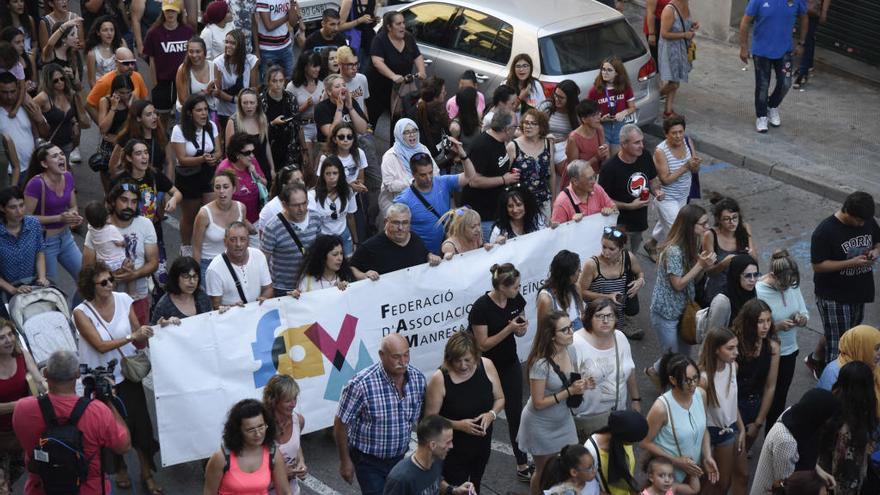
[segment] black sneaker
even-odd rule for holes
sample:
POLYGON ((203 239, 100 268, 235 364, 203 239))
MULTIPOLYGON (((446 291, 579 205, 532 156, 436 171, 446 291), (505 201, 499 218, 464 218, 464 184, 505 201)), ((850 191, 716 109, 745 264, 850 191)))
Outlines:
POLYGON ((517 470, 516 476, 518 480, 525 483, 529 483, 533 474, 535 470, 535 466, 533 464, 529 464, 525 469, 521 470, 517 470))

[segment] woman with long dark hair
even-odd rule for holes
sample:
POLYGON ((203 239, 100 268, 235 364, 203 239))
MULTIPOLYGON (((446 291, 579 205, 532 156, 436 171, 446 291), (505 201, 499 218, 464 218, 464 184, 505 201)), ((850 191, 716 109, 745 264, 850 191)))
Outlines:
POLYGON ((520 104, 519 113, 522 114, 529 108, 538 108, 546 99, 543 88, 538 80, 534 75, 535 66, 531 57, 527 54, 523 53, 519 53, 512 58, 505 84, 514 89, 520 104))
POLYGON ((723 197, 713 204, 713 212, 715 225, 703 233, 701 245, 707 250, 713 250, 716 255, 716 262, 706 272, 705 287, 703 301, 699 301, 703 306, 707 306, 715 296, 723 291, 727 284, 727 271, 736 254, 748 254, 754 257, 758 255, 754 242, 750 225, 745 223, 739 203, 732 198, 723 197))
POLYGON ((134 86, 130 74, 116 74, 111 83, 111 95, 101 97, 98 106, 98 129, 102 138, 98 150, 100 154, 103 167, 100 171, 100 177, 105 191, 109 189, 109 163, 120 132, 128 118, 129 108, 134 100, 133 96, 134 86))
MULTIPOLYGON (((19 62, 23 68, 25 84, 24 89, 30 96, 35 96, 37 89, 37 71, 35 59, 35 54, 27 50, 26 43, 27 38, 23 31, 0 20, 0 25, 7 26, 0 29, 0 41, 4 41, 10 43, 17 53, 19 62)), ((2 14, 0 14, 0 19, 2 19, 2 14)))
POLYGON ((322 67, 321 54, 310 51, 306 51, 300 54, 293 72, 292 78, 286 87, 287 91, 293 94, 298 104, 298 118, 301 126, 307 153, 304 157, 307 166, 304 170, 305 175, 309 176, 315 172, 313 164, 317 154, 316 144, 318 131, 314 119, 314 111, 321 98, 324 88, 322 81, 326 75, 322 67))
POLYGON ((258 70, 258 58, 253 54, 247 53, 247 41, 242 30, 234 29, 225 36, 225 52, 213 60, 214 79, 218 86, 215 95, 217 99, 217 110, 219 117, 219 124, 221 129, 225 129, 229 117, 236 112, 236 100, 240 91, 244 88, 255 88, 259 85, 258 70))
POLYGON ((82 91, 81 83, 84 65, 79 47, 82 40, 79 33, 83 30, 81 18, 75 18, 65 22, 56 24, 51 32, 51 34, 41 52, 42 64, 54 62, 62 67, 73 82, 73 88, 77 91, 82 91))
POLYGON ((123 156, 123 150, 131 139, 137 139, 142 141, 146 144, 149 151, 151 167, 154 173, 163 174, 170 179, 174 177, 173 154, 169 148, 167 135, 153 104, 146 100, 136 100, 131 105, 128 112, 127 119, 117 135, 116 142, 109 163, 109 172, 111 176, 115 176, 119 169, 123 156))
POLYGON ((555 310, 567 313, 572 323, 572 327, 575 332, 584 327, 581 317, 583 306, 583 301, 577 282, 581 272, 580 259, 577 254, 567 250, 561 250, 554 257, 551 262, 548 275, 539 291, 536 299, 537 315, 539 320, 551 311, 555 310))
POLYGON ((580 125, 576 109, 579 102, 580 89, 574 81, 567 79, 560 82, 553 90, 552 98, 544 102, 539 109, 548 116, 549 138, 553 141, 555 149, 554 156, 554 167, 557 175, 562 175, 566 158, 566 147, 569 134, 580 125))
POLYGON ((91 127, 91 123, 84 106, 80 92, 74 90, 73 83, 59 64, 50 63, 43 66, 40 75, 39 93, 33 100, 39 107, 50 127, 50 141, 61 148, 68 158, 76 146, 78 139, 79 129, 91 127))
POLYGON ((87 33, 84 50, 86 54, 86 74, 90 87, 94 87, 96 80, 115 69, 115 50, 125 44, 114 18, 108 15, 102 15, 94 20, 87 33))
POLYGON ((750 254, 736 254, 729 266, 725 289, 712 299, 706 317, 708 321, 707 328, 727 327, 738 314, 746 302, 756 297, 755 287, 760 275, 757 262, 750 254))
POLYGON ((354 251, 354 245, 357 241, 353 214, 357 211, 357 205, 354 194, 345 177, 345 168, 338 157, 330 156, 323 161, 320 174, 315 188, 308 191, 309 212, 319 218, 321 223, 320 234, 340 236, 343 240, 345 255, 350 258, 354 251))
POLYGON ((191 95, 198 94, 204 95, 207 99, 212 122, 217 120, 217 100, 215 96, 218 86, 215 80, 215 74, 213 68, 213 61, 208 59, 206 54, 207 48, 206 42, 202 38, 195 36, 186 41, 186 55, 181 65, 177 68, 175 77, 176 93, 175 109, 179 112, 186 101, 191 95))
MULTIPOLYGON (((23 53, 31 54, 37 46, 37 32, 34 25, 34 19, 26 12, 25 0, 5 0, 0 3, 0 25, 14 28, 24 35, 23 44, 23 53)), ((10 42, 13 40, 5 40, 10 42)))
POLYGON ((336 286, 339 290, 345 290, 348 284, 357 280, 343 252, 343 239, 336 235, 318 235, 309 251, 309 255, 302 273, 302 277, 299 283, 299 292, 307 292, 336 286))
POLYGON ((489 242, 502 244, 508 239, 533 232, 544 228, 547 219, 540 210, 531 193, 524 189, 518 188, 512 188, 500 194, 496 220, 490 235, 489 242))
POLYGON ((284 68, 278 65, 272 65, 266 71, 266 84, 259 94, 259 104, 268 124, 268 138, 274 170, 273 177, 277 171, 289 165, 302 163, 302 145, 300 137, 300 125, 297 118, 299 112, 296 98, 291 92, 285 91, 285 85, 284 68))
POLYGON ((634 93, 625 67, 620 59, 616 57, 609 57, 602 61, 599 74, 589 91, 587 99, 595 101, 599 107, 605 139, 610 146, 610 154, 615 156, 620 146, 620 131, 631 115, 636 112, 636 107, 634 93))
POLYGON ((639 490, 635 477, 635 459, 634 444, 642 441, 648 433, 649 429, 648 422, 639 412, 627 410, 612 411, 608 417, 607 424, 591 435, 584 444, 587 450, 595 460, 593 467, 596 472, 596 476, 591 484, 598 485, 598 490, 602 493, 615 494, 633 493, 639 490))

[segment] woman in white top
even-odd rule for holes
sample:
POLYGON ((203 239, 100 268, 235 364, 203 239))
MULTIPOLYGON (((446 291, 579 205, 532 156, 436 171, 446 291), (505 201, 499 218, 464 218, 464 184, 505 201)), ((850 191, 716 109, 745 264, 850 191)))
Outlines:
POLYGON ((204 42, 206 46, 206 60, 213 60, 224 53, 226 35, 235 27, 233 23, 233 14, 226 1, 221 0, 211 2, 204 11, 203 16, 203 23, 205 26, 199 36, 204 42))
POLYGON ((94 87, 96 80, 115 69, 115 49, 126 46, 125 42, 122 38, 114 20, 111 16, 105 15, 96 19, 89 29, 85 45, 87 72, 87 77, 90 87, 94 87))
POLYGON ((213 258, 223 253, 225 249, 224 241, 226 228, 236 221, 246 222, 245 207, 241 202, 232 199, 233 195, 237 189, 237 178, 233 170, 228 169, 220 172, 214 176, 211 183, 216 198, 200 208, 196 216, 192 237, 192 256, 200 264, 201 274, 200 280, 203 287, 207 268, 213 258))
POLYGON ((584 312, 584 328, 575 333, 573 343, 577 358, 576 370, 587 382, 583 403, 575 412, 575 422, 580 442, 585 441, 593 433, 606 425, 611 411, 627 409, 627 398, 631 399, 629 406, 635 412, 641 412, 641 399, 634 370, 635 366, 628 340, 622 332, 615 329, 617 321, 614 303, 607 299, 599 299, 588 304, 584 312))
POLYGON ((317 129, 314 119, 314 109, 323 97, 324 92, 322 62, 320 54, 309 51, 301 53, 293 72, 291 80, 286 89, 294 95, 299 106, 299 117, 304 140, 308 151, 307 161, 314 159, 317 152, 315 143, 317 139, 317 129))
POLYGON ((354 252, 354 243, 358 242, 353 236, 356 232, 353 215, 357 210, 357 205, 352 191, 344 177, 345 169, 338 157, 331 156, 324 160, 321 171, 315 188, 308 191, 309 213, 320 219, 321 225, 320 234, 337 235, 342 238, 346 257, 350 257, 354 252))
POLYGON ((273 218, 282 211, 282 205, 279 194, 285 185, 295 182, 304 182, 302 170, 295 165, 289 165, 278 171, 277 179, 273 182, 269 192, 272 199, 264 205, 260 212, 258 221, 255 226, 261 236, 264 226, 273 218))
POLYGON ((509 70, 508 76, 505 84, 512 88, 516 91, 520 105, 519 115, 523 113, 529 108, 538 108, 546 99, 543 88, 537 78, 533 76, 534 64, 529 54, 521 53, 513 57, 509 70))
MULTIPOLYGON (((415 122, 408 118, 402 118, 395 123, 394 130, 394 145, 384 153, 381 164, 382 176, 382 181, 379 199, 379 212, 385 212, 398 194, 410 186, 413 180, 410 164, 413 156, 420 153, 426 153, 433 163, 433 176, 439 175, 439 169, 427 147, 420 142, 419 130, 415 122)), ((381 225, 381 218, 376 221, 381 225)))
POLYGON ((707 487, 707 493, 726 494, 731 487, 734 493, 745 493, 748 481, 748 464, 745 446, 745 428, 739 412, 737 398, 738 390, 736 377, 737 373, 738 339, 728 328, 717 328, 709 331, 705 338, 700 356, 700 386, 705 392, 707 425, 713 457, 718 465, 719 481, 715 484, 707 487))
POLYGON ((220 127, 224 128, 228 119, 236 110, 236 98, 242 88, 254 88, 259 84, 258 71, 259 60, 255 55, 246 53, 246 40, 242 30, 234 29, 226 34, 224 52, 214 59, 214 80, 219 82, 219 88, 215 95, 218 99, 217 110, 220 117, 220 127))
POLYGON ((539 320, 553 310, 565 311, 572 323, 572 327, 575 332, 583 328, 581 313, 583 309, 583 302, 577 282, 581 272, 579 255, 567 250, 561 250, 554 257, 551 262, 548 276, 538 294, 537 299, 537 316, 539 320))
POLYGON ((183 104, 192 94, 201 94, 206 97, 209 109, 211 120, 215 122, 217 106, 215 75, 212 64, 208 62, 206 42, 200 38, 194 37, 187 41, 187 53, 183 63, 178 69, 176 75, 176 87, 177 97, 176 108, 179 113, 183 104))
POLYGON ((345 170, 346 180, 354 193, 367 192, 364 176, 368 165, 366 155, 363 150, 359 148, 357 134, 352 123, 348 122, 341 122, 333 127, 327 142, 327 154, 321 156, 317 173, 321 174, 322 164, 326 157, 331 155, 339 158, 345 170))
MULTIPOLYGON (((287 477, 290 483, 290 495, 300 495, 299 480, 304 480, 307 474, 307 469, 304 459, 300 436, 305 424, 305 418, 295 410, 300 389, 294 378, 283 374, 279 374, 272 377, 265 386, 263 393, 263 403, 267 411, 274 416, 276 427, 276 436, 275 440, 277 447, 276 455, 281 455, 287 468, 287 477)), ((273 488, 269 493, 273 495, 277 492, 273 488)))
MULTIPOLYGON (((77 283, 79 293, 85 300, 73 310, 75 325, 79 333, 78 354, 81 362, 92 368, 106 365, 111 360, 121 361, 125 357, 133 356, 137 351, 133 343, 144 344, 154 335, 151 326, 141 326, 132 307, 133 300, 129 295, 114 291, 114 277, 108 266, 99 260, 93 264, 84 266, 80 271, 77 283)), ((113 375, 115 383, 116 397, 124 404, 132 434, 131 442, 138 455, 141 481, 149 493, 162 492, 151 475, 155 467, 152 459, 159 446, 153 439, 152 425, 148 413, 142 384, 124 378, 121 364, 116 364, 113 375)), ((124 459, 119 455, 116 459, 116 485, 121 488, 132 486, 124 459)))

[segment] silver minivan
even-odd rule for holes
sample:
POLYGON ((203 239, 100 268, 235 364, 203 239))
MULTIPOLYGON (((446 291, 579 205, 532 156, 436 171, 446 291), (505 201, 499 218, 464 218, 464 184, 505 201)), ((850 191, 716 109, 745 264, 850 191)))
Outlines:
POLYGON ((492 91, 506 79, 510 61, 517 53, 529 54, 537 65, 536 74, 549 98, 558 83, 566 79, 572 79, 581 88, 581 99, 585 98, 599 71, 601 61, 608 56, 618 56, 624 63, 635 95, 640 126, 654 121, 660 113, 658 76, 655 64, 642 37, 629 25, 621 13, 593 0, 482 0, 475 2, 460 0, 419 0, 396 8, 404 15, 407 30, 414 35, 428 67, 428 74, 444 78, 449 94, 456 92, 458 78, 467 68, 475 71, 482 90, 489 99, 492 91))

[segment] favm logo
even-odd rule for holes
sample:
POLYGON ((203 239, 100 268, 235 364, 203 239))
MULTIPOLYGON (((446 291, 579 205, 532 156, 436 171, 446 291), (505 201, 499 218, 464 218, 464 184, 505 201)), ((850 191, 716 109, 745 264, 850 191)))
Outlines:
POLYGON ((275 331, 281 324, 279 310, 273 310, 262 316, 257 325, 256 341, 251 344, 254 358, 263 364, 253 374, 255 388, 262 388, 276 372, 300 379, 326 375, 324 361, 325 356, 332 365, 324 395, 325 400, 338 401, 343 387, 357 372, 373 364, 373 359, 369 354, 362 340, 359 341, 356 368, 347 361, 347 356, 354 340, 358 318, 346 314, 336 339, 332 338, 318 322, 284 330, 276 338, 275 331))

